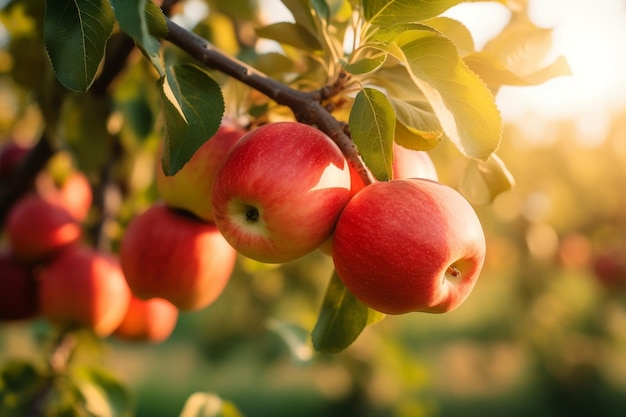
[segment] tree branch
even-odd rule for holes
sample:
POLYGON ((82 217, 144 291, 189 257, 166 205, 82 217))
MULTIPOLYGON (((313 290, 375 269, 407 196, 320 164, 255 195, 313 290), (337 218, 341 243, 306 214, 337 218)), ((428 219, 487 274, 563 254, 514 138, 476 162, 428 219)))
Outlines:
POLYGON ((206 40, 183 28, 167 18, 168 33, 167 40, 187 53, 198 62, 207 67, 221 72, 239 81, 264 94, 279 104, 289 107, 293 112, 296 120, 315 126, 329 136, 339 147, 351 166, 361 177, 366 184, 373 182, 371 175, 363 163, 353 142, 347 132, 347 126, 333 117, 320 102, 330 94, 335 92, 336 86, 310 92, 299 91, 269 77, 248 65, 220 51, 206 40))

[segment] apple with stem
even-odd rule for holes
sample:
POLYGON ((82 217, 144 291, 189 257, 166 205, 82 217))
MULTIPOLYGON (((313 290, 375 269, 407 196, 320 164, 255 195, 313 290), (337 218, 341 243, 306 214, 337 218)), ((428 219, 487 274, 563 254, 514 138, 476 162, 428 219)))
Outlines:
POLYGON ((161 164, 157 164, 156 181, 158 193, 167 204, 173 207, 189 211, 201 219, 212 222, 214 218, 211 202, 211 197, 216 172, 223 162, 227 154, 233 146, 246 132, 240 127, 229 124, 222 124, 215 135, 201 146, 187 163, 176 174, 166 177, 161 164))
POLYGON ((36 262, 40 261, 66 246, 77 241, 81 236, 83 231, 66 207, 56 202, 51 201, 33 193, 23 197, 15 203, 9 212, 7 219, 6 228, 9 243, 16 255, 21 259, 31 262, 36 262))
POLYGON ((29 319, 35 317, 39 311, 39 306, 37 296, 38 286, 31 266, 22 262, 13 254, 9 248, 5 248, 0 251, 0 321, 9 321, 29 319))
POLYGON ((122 340, 141 342, 160 343, 166 340, 172 333, 177 323, 179 313, 177 308, 167 300, 160 298, 153 298, 145 300, 132 296, 128 310, 122 322, 113 334, 118 338, 122 340))
POLYGON ((50 321, 64 326, 88 328, 101 337, 109 336, 118 328, 125 316, 131 300, 131 293, 117 259, 112 255, 79 245, 72 245, 64 250, 48 263, 42 266, 38 272, 40 286, 39 299, 42 315, 50 321))
POLYGON ((201 221, 185 212, 171 208, 163 202, 157 202, 131 220, 122 239, 120 246, 120 261, 128 283, 135 295, 143 299, 163 298, 169 301, 182 311, 197 310, 208 306, 217 299, 224 289, 233 271, 236 260, 236 252, 223 237, 214 224, 201 221))
POLYGON ((296 122, 278 122, 261 126, 245 135, 232 149, 216 176, 212 199, 215 222, 224 236, 238 252, 255 260, 268 263, 280 263, 290 261, 305 255, 320 246, 331 234, 338 216, 350 197, 350 169, 338 146, 324 133, 311 126, 296 122))
POLYGON ((425 179, 398 179, 368 185, 349 201, 339 219, 335 230, 332 255, 336 271, 346 288, 367 306, 386 314, 401 314, 411 312, 441 313, 454 309, 464 301, 474 286, 484 263, 486 247, 485 238, 479 218, 469 203, 453 188, 437 182, 425 179))

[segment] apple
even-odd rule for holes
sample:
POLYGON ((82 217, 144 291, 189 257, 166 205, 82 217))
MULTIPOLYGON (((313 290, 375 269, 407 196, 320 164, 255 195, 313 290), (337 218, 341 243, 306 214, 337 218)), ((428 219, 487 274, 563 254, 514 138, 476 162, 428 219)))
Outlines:
POLYGON ((26 261, 37 262, 49 256, 61 248, 75 242, 81 237, 82 231, 80 226, 64 206, 46 199, 34 193, 23 197, 16 202, 9 212, 6 224, 6 229, 9 243, 16 255, 26 261))
POLYGON ((21 163, 31 149, 32 148, 14 141, 9 141, 0 148, 0 180, 7 180, 13 173, 21 163))
POLYGON ((255 260, 268 263, 280 263, 294 260, 316 249, 331 235, 338 216, 350 197, 350 169, 338 146, 326 135, 312 126, 295 122, 278 122, 261 126, 245 135, 232 149, 226 160, 217 173, 212 198, 215 222, 224 236, 238 252, 255 260))
POLYGON ((178 309, 168 301, 161 298, 153 298, 145 300, 132 296, 128 310, 120 326, 115 331, 113 335, 120 339, 131 341, 158 343, 165 341, 172 333, 177 323, 178 315, 178 309))
POLYGON ((227 154, 236 142, 247 132, 234 125, 222 124, 215 135, 198 149, 192 158, 174 176, 166 176, 161 164, 157 164, 156 180, 157 190, 162 199, 170 206, 186 210, 206 221, 213 221, 214 217, 210 198, 212 191, 216 172, 223 162, 227 154))
POLYGON ((31 266, 23 263, 12 253, 10 249, 4 248, 0 253, 0 321, 10 321, 27 319, 35 317, 39 311, 39 307, 37 299, 37 286, 31 266))
POLYGON ((39 289, 39 300, 42 316, 55 323, 67 326, 87 327, 100 337, 106 337, 113 333, 123 321, 131 301, 131 293, 117 259, 112 255, 79 245, 72 245, 65 249, 38 270, 39 289))
POLYGON ((163 298, 169 301, 182 311, 198 310, 207 306, 217 299, 224 289, 233 271, 236 259, 236 252, 222 236, 215 224, 201 221, 185 212, 172 209, 163 202, 157 202, 131 220, 120 243, 120 261, 128 283, 134 294, 142 299, 163 298))
POLYGON ((335 229, 332 257, 338 275, 348 290, 366 305, 377 311, 388 314, 401 314, 417 311, 422 312, 441 313, 454 309, 464 301, 473 288, 484 263, 486 246, 485 238, 480 221, 471 205, 454 189, 438 182, 425 179, 398 179, 385 182, 378 182, 367 186, 351 199, 341 214, 335 229))
POLYGON ((37 192, 48 201, 65 207, 75 220, 80 223, 86 219, 92 203, 93 198, 93 194, 90 183, 86 175, 80 171, 73 171, 63 179, 62 184, 56 184, 51 175, 44 171, 38 175, 36 183, 37 192))

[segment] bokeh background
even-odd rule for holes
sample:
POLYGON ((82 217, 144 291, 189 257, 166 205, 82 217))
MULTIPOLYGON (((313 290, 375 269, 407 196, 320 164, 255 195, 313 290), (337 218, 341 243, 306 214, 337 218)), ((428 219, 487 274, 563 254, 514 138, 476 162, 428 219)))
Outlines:
MULTIPOLYGON (((182 314, 173 336, 161 345, 132 344, 112 339, 77 351, 77 361, 97 361, 127 385, 135 398, 138 417, 171 417, 179 414, 187 397, 194 392, 212 392, 232 402, 248 417, 311 416, 414 417, 533 416, 538 417, 623 416, 626 405, 626 168, 626 2, 609 0, 603 2, 538 0, 529 2, 531 17, 539 25, 554 28, 554 52, 568 57, 574 75, 557 79, 537 87, 503 88, 497 99, 506 122, 500 155, 516 179, 516 188, 497 197, 490 206, 476 206, 487 236, 488 254, 486 265, 472 296, 459 308, 444 315, 412 314, 387 318, 365 330, 352 346, 338 355, 314 353, 309 339, 332 268, 332 259, 319 252, 283 266, 266 266, 242 258, 225 293, 215 304, 199 312, 182 314)), ((12 357, 39 359, 41 338, 50 328, 44 321, 0 325, 0 365, 12 357)), ((479 42, 506 21, 506 12, 496 3, 486 3, 479 11, 460 6, 449 13, 466 22, 479 42)), ((465 168, 453 147, 444 144, 430 152, 444 182, 456 185, 465 168)))

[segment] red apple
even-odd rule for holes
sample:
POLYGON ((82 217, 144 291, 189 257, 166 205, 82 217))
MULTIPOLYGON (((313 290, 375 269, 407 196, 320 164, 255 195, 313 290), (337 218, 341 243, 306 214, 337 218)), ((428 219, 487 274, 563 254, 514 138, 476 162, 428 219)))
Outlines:
POLYGON ((227 154, 236 142, 247 132, 237 126, 222 124, 214 136, 198 149, 192 158, 174 176, 166 176, 160 163, 157 167, 156 178, 157 190, 162 199, 170 206, 186 210, 206 221, 213 221, 214 217, 210 198, 212 191, 216 172, 223 162, 227 154))
POLYGON ((18 260, 11 251, 6 248, 0 251, 0 321, 8 321, 28 319, 37 315, 39 311, 39 306, 37 298, 37 284, 34 277, 32 267, 18 260))
POLYGON ((29 194, 16 202, 9 212, 6 225, 7 234, 10 245, 17 256, 24 260, 35 262, 47 257, 59 249, 78 240, 81 235, 81 227, 64 206, 47 200, 37 194, 29 194))
POLYGON ((201 221, 183 212, 172 209, 162 202, 158 202, 130 222, 122 239, 120 249, 120 259, 127 280, 134 294, 143 299, 163 298, 169 301, 182 311, 197 310, 207 306, 217 299, 224 289, 233 271, 236 259, 236 252, 223 237, 214 224, 201 221))
POLYGON ((0 180, 5 180, 9 178, 17 168, 29 151, 32 148, 14 141, 9 141, 0 148, 0 180))
POLYGON ((40 283, 39 299, 42 315, 52 322, 64 325, 84 327, 92 330, 97 336, 104 337, 110 335, 122 323, 130 303, 131 293, 117 259, 111 255, 78 245, 72 245, 64 250, 49 263, 40 268, 38 276, 40 283))
POLYGON ((86 219, 92 203, 93 193, 88 179, 84 173, 79 171, 75 171, 68 175, 60 185, 55 184, 54 180, 48 173, 44 171, 37 177, 37 192, 47 200, 65 207, 72 216, 78 222, 82 222, 86 219))
POLYGON ((114 335, 123 340, 144 342, 159 343, 165 341, 172 333, 177 323, 178 315, 178 309, 168 301, 160 298, 154 298, 146 300, 133 296, 124 319, 118 328, 115 330, 114 335))
POLYGON ((247 134, 235 145, 217 174, 212 197, 215 221, 223 235, 237 251, 248 257, 262 262, 279 263, 294 260, 314 250, 330 236, 340 213, 350 197, 350 172, 348 164, 337 145, 325 134, 311 126, 294 122, 280 122, 261 126, 247 134))
POLYGON ((334 234, 333 259, 337 273, 347 289, 365 304, 375 310, 389 314, 400 314, 416 311, 438 313, 449 311, 464 301, 473 288, 484 263, 485 253, 485 239, 481 224, 471 205, 456 190, 437 182, 424 179, 400 179, 368 185, 352 198, 340 216, 334 234))

